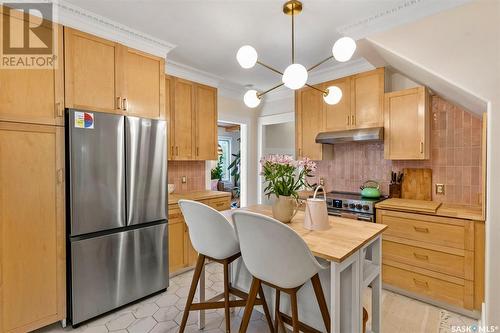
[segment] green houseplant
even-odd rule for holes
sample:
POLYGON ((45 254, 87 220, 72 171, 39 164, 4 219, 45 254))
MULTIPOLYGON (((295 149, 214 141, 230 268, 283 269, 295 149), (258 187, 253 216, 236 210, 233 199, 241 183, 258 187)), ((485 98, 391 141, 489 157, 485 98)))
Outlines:
POLYGON ((310 187, 307 181, 307 177, 312 177, 313 173, 316 169, 316 163, 307 158, 299 160, 294 160, 292 156, 286 155, 269 155, 261 159, 260 163, 262 167, 261 174, 266 182, 266 186, 263 192, 269 197, 275 195, 276 199, 273 205, 273 216, 282 222, 287 223, 291 221, 296 211, 298 195, 298 191, 304 187, 308 188, 310 187))
POLYGON ((223 190, 223 185, 222 181, 223 173, 223 156, 221 155, 218 160, 217 164, 215 168, 211 169, 211 179, 213 183, 215 181, 217 185, 216 186, 212 186, 212 189, 223 190))

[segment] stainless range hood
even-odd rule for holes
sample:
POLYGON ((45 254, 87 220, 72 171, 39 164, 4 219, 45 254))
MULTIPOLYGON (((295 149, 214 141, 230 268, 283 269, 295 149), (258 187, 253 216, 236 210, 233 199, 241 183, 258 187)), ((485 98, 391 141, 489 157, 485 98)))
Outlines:
POLYGON ((352 142, 359 142, 380 141, 384 139, 384 131, 383 127, 375 127, 377 128, 356 129, 340 131, 323 132, 318 134, 315 139, 316 143, 329 144, 334 144, 352 142))

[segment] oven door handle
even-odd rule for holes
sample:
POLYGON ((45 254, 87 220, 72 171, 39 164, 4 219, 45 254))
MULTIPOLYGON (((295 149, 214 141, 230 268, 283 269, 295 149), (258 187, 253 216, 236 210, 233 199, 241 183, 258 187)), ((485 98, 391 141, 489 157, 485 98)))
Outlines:
POLYGON ((372 217, 362 216, 358 216, 357 219, 363 221, 369 222, 373 222, 373 218, 372 217))

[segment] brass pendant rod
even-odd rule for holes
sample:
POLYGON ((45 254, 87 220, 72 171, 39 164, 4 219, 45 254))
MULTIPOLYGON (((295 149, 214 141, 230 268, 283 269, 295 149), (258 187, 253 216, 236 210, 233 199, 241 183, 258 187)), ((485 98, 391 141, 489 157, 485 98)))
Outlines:
POLYGON ((284 74, 280 71, 274 68, 259 61, 257 61, 257 65, 258 64, 268 69, 281 75, 282 75, 284 74))
POLYGON ((308 72, 316 68, 326 62, 333 58, 333 55, 330 56, 316 64, 307 69, 308 72))
POLYGON ((324 96, 328 95, 328 91, 324 90, 321 89, 316 87, 309 84, 306 84, 306 86, 318 91, 323 93, 324 96))
POLYGON ((292 38, 292 64, 296 63, 295 62, 295 55, 294 34, 294 25, 295 9, 295 5, 296 4, 292 3, 292 38))
POLYGON ((280 84, 275 86, 261 93, 258 93, 257 96, 259 98, 264 95, 284 85, 284 83, 282 83, 280 84))

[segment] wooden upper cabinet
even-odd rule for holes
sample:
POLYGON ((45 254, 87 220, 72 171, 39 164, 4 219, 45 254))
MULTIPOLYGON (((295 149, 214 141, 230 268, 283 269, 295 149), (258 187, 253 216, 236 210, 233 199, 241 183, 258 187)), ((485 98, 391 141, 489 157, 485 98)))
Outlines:
POLYGON ((218 140, 217 125, 217 89, 212 87, 200 84, 183 79, 165 75, 165 94, 166 96, 165 101, 168 111, 166 118, 169 124, 169 145, 168 160, 217 160, 217 144, 218 140))
POLYGON ((190 160, 194 159, 193 153, 194 143, 194 111, 195 107, 194 103, 195 97, 195 85, 193 82, 178 78, 174 78, 174 93, 173 108, 171 114, 171 119, 173 126, 173 143, 173 160, 190 160))
POLYGON ((65 26, 64 31, 65 65, 65 81, 66 107, 100 111, 105 112, 121 112, 121 107, 122 89, 123 77, 119 72, 119 56, 121 45, 65 26))
POLYGON ((323 155, 322 152, 322 145, 315 142, 316 135, 321 131, 323 122, 324 112, 324 106, 325 104, 322 97, 322 93, 311 88, 304 88, 296 92, 296 154, 298 158, 307 157, 313 160, 321 160, 323 155))
POLYGON ((65 285, 66 278, 65 247, 64 146, 64 128, 55 126, 0 122, 0 302, 0 332, 28 332, 66 318, 65 306, 66 302, 65 285))
POLYGON ((384 126, 384 68, 379 68, 374 70, 358 74, 351 77, 351 117, 350 128, 361 128, 380 127, 384 126))
POLYGON ((384 153, 386 159, 397 160, 417 160, 428 159, 430 156, 430 125, 429 94, 425 87, 414 88, 385 94, 385 141, 384 153))
MULTIPOLYGON (((327 82, 323 84, 323 89, 326 89, 331 86, 336 86, 341 89, 342 93, 342 98, 338 104, 334 105, 330 105, 325 103, 324 122, 324 130, 329 131, 344 130, 349 128, 351 123, 351 81, 350 77, 346 77, 338 80, 327 82)), ((320 101, 324 103, 323 99, 320 101)))
POLYGON ((160 119, 166 120, 167 124, 167 145, 168 149, 167 153, 168 161, 173 159, 174 146, 173 148, 173 129, 174 131, 172 112, 173 104, 172 106, 173 82, 173 77, 165 74, 164 79, 164 89, 165 87, 164 94, 165 99, 164 106, 165 104, 164 113, 160 115, 160 119))
POLYGON ((104 39, 73 29, 64 27, 66 107, 124 114, 148 118, 157 119, 164 117, 165 100, 164 93, 164 68, 165 62, 163 58, 150 55, 104 39))
POLYGON ((197 160, 217 160, 218 135, 217 128, 217 89, 215 88, 199 84, 197 84, 195 88, 195 97, 196 105, 195 109, 196 127, 196 139, 195 156, 197 160))
POLYGON ((122 107, 127 114, 141 117, 158 119, 164 111, 165 104, 164 93, 165 89, 164 86, 165 82, 164 79, 165 63, 164 59, 157 57, 138 51, 129 48, 123 47, 121 54, 122 56, 124 76, 123 78, 124 86, 122 94, 122 107))
MULTIPOLYGON (((48 21, 44 21, 39 29, 45 29, 47 34, 52 34, 54 39, 54 53, 56 57, 54 69, 6 69, 0 68, 0 120, 28 123, 32 123, 64 126, 64 89, 63 54, 63 33, 62 26, 48 21)), ((22 26, 24 19, 18 11, 10 11, 11 26, 16 25, 16 21, 22 26)), ((2 15, 2 21, 6 21, 6 16, 10 14, 0 5, 0 15, 2 15)), ((3 33, 0 36, 0 44, 3 44, 3 33)))

